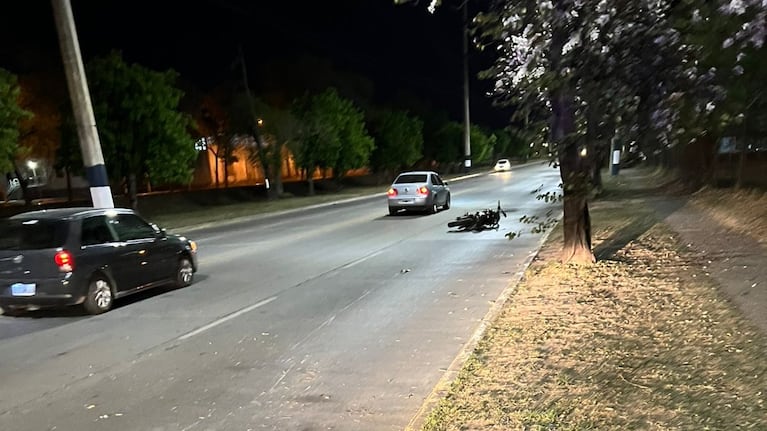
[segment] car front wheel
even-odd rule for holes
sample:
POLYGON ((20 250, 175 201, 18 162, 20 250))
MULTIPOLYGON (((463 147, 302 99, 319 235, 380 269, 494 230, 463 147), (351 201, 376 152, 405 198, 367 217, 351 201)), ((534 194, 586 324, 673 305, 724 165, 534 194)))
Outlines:
POLYGON ((176 279, 176 287, 185 287, 191 285, 193 281, 194 275, 194 269, 192 263, 190 259, 186 257, 182 257, 179 261, 177 270, 176 279))
POLYGON ((106 277, 102 276, 96 276, 90 283, 83 307, 87 313, 95 315, 103 313, 110 310, 113 304, 114 298, 112 286, 106 277))

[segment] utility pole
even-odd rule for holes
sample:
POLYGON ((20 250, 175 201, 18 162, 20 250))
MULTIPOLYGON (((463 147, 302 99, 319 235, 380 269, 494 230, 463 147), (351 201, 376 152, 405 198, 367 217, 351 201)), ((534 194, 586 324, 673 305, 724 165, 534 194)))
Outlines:
POLYGON ((471 152, 470 129, 469 82, 468 51, 469 40, 468 21, 468 0, 464 0, 462 7, 463 43, 462 57, 463 65, 463 94, 464 134, 463 139, 465 156, 464 165, 464 169, 467 173, 471 167, 471 152))
POLYGON ((84 163, 86 176, 89 183, 92 201, 94 208, 113 208, 114 204, 98 135, 97 129, 77 36, 70 0, 52 0, 53 9, 64 67, 84 163))

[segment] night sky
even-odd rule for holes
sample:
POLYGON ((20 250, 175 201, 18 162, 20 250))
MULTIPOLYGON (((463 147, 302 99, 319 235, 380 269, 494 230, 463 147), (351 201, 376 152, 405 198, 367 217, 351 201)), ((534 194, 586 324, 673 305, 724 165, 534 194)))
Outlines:
MULTIPOLYGON (((460 11, 445 5, 433 15, 428 13, 424 1, 414 6, 395 6, 392 0, 316 0, 312 1, 226 0, 155 1, 71 0, 82 52, 85 60, 118 48, 127 60, 160 70, 171 68, 179 72, 183 80, 205 91, 226 80, 237 79, 237 70, 232 68, 239 46, 243 48, 253 89, 257 93, 277 92, 289 81, 293 92, 301 92, 307 76, 316 81, 332 74, 330 79, 343 82, 359 82, 374 103, 387 103, 410 93, 428 104, 446 110, 452 119, 460 121, 462 112, 461 31, 460 11)), ((3 3, 4 24, 0 30, 0 66, 18 74, 62 69, 50 0, 28 0, 3 3)), ((484 96, 489 84, 472 79, 472 122, 496 127, 504 126, 508 115, 491 107, 491 100, 484 96)), ((473 52, 470 63, 473 75, 488 64, 473 52)))

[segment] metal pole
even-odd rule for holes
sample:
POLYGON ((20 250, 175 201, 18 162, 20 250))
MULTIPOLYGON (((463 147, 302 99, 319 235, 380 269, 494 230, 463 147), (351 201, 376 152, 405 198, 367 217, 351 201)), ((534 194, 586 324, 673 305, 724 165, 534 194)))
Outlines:
POLYGON ((86 177, 89 183, 92 201, 94 208, 113 208, 114 204, 102 153, 80 50, 70 0, 52 0, 53 9, 64 67, 85 168, 86 177))
POLYGON ((612 176, 616 176, 619 172, 620 166, 621 151, 618 147, 618 136, 614 136, 611 140, 610 163, 610 171, 612 176))
POLYGON ((465 153, 464 168, 467 172, 471 167, 471 152, 470 129, 469 84, 468 51, 469 38, 468 23, 468 13, 467 8, 468 0, 464 0, 462 8, 463 22, 463 51, 462 55, 463 65, 463 82, 464 122, 464 151, 465 153))

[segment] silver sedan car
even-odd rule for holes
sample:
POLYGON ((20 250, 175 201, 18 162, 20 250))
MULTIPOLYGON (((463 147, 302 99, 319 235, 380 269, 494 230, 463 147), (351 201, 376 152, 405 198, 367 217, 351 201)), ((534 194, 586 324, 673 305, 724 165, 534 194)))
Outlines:
POLYGON ((426 211, 433 214, 437 212, 439 208, 449 209, 451 200, 450 190, 447 183, 434 171, 410 171, 399 174, 387 192, 389 214, 394 215, 401 210, 411 210, 426 211))

